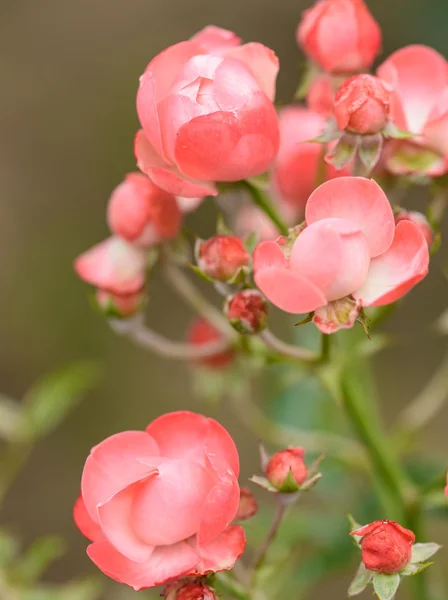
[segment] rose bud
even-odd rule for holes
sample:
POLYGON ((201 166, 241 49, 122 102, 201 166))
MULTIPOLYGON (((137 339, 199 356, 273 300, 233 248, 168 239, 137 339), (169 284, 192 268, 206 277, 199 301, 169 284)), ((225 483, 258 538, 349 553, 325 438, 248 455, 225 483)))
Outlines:
POLYGON ((108 224, 112 232, 126 240, 140 246, 147 247, 175 238, 179 231, 181 223, 181 212, 175 197, 158 187, 147 177, 140 173, 130 173, 120 185, 115 189, 110 198, 107 213, 108 224))
POLYGON ((300 447, 284 449, 276 453, 270 458, 265 471, 266 477, 272 485, 280 491, 295 491, 306 481, 308 473, 307 467, 304 461, 304 457, 305 453, 304 449, 300 447), (295 485, 296 489, 292 489, 295 485))
MULTIPOLYGON (((192 321, 189 327, 187 334, 187 341, 194 345, 201 345, 216 342, 222 339, 222 334, 209 322, 202 318, 197 318, 192 321)), ((199 364, 214 369, 223 369, 229 366, 232 362, 235 356, 234 351, 229 350, 208 358, 204 358, 198 361, 195 361, 195 364, 199 364)))
POLYGON ((305 218, 307 225, 294 242, 287 257, 277 240, 259 243, 253 255, 254 280, 257 286, 270 302, 286 312, 294 314, 303 314, 316 311, 332 302, 350 296, 362 306, 382 306, 399 300, 428 274, 429 256, 427 243, 419 227, 410 221, 402 221, 395 225, 393 212, 387 197, 375 181, 359 177, 341 177, 324 183, 313 192, 306 205, 305 218))
POLYGON ((424 174, 432 176, 442 175, 448 168, 448 63, 446 58, 433 49, 422 45, 411 45, 395 51, 378 69, 376 74, 392 88, 391 120, 395 126, 401 130, 409 132, 417 136, 406 140, 392 140, 389 144, 391 148, 387 160, 387 167, 393 174, 424 174))
POLYGON ((307 105, 310 110, 321 115, 325 118, 333 116, 334 91, 333 86, 333 80, 331 76, 327 74, 323 74, 314 78, 308 89, 306 100, 307 105))
POLYGON ((201 241, 197 244, 196 253, 198 267, 207 275, 221 281, 227 281, 233 278, 241 269, 249 264, 250 260, 250 256, 245 247, 242 239, 234 236, 224 235, 217 235, 205 241, 201 241))
POLYGON ((76 260, 74 266, 76 272, 80 278, 98 288, 120 296, 136 293, 144 287, 146 274, 147 254, 143 249, 134 246, 119 237, 112 236, 80 255, 76 260))
POLYGON ((378 24, 369 11, 363 0, 320 0, 312 7, 304 12, 302 19, 298 26, 296 35, 297 41, 307 56, 327 72, 343 74, 350 74, 369 69, 380 50, 381 44, 381 31, 378 24))
POLYGON ((335 97, 333 110, 339 129, 362 135, 380 133, 388 122, 390 110, 390 93, 380 79, 371 75, 361 74, 348 79, 338 90, 335 97))
POLYGON ((235 518, 236 521, 241 521, 250 518, 255 515, 258 511, 258 504, 253 494, 249 488, 245 487, 240 489, 240 500, 237 514, 235 518))
POLYGON ((383 521, 376 521, 357 530, 351 532, 351 535, 361 536, 362 561, 368 570, 388 574, 400 572, 410 561, 412 552, 412 546, 415 541, 415 536, 413 532, 403 527, 394 521, 385 520, 383 521))
POLYGON ((224 308, 224 312, 229 320, 230 324, 241 334, 256 334, 263 330, 266 326, 268 314, 268 305, 264 297, 258 290, 250 289, 245 289, 227 298, 224 308))
MULTIPOLYGON (((323 132, 325 125, 325 119, 322 115, 299 106, 289 106, 282 109, 279 116, 280 128, 280 147, 272 171, 272 182, 275 193, 290 210, 294 208, 296 218, 300 218, 303 214, 308 197, 315 188, 321 166, 322 144, 308 141, 319 136, 323 132)), ((347 169, 338 172, 335 168, 325 163, 323 176, 327 179, 349 174, 347 169)))
POLYGON ((425 215, 419 212, 415 211, 408 211, 404 209, 400 209, 395 216, 395 223, 397 224, 402 221, 410 221, 416 225, 420 230, 423 234, 426 240, 429 248, 432 244, 434 239, 434 234, 428 220, 425 215))
POLYGON ((102 313, 110 317, 125 318, 131 316, 140 310, 145 297, 145 294, 141 291, 132 294, 124 295, 118 295, 99 288, 96 292, 95 298, 96 302, 102 313))
POLYGON ((215 591, 204 582, 196 580, 188 580, 184 579, 184 580, 174 582, 167 585, 162 592, 162 596, 167 600, 218 600, 218 597, 215 591))
POLYGON ((137 98, 137 112, 142 128, 135 138, 135 152, 139 168, 163 189, 178 196, 193 197, 219 194, 215 182, 224 181, 238 181, 263 173, 270 166, 278 150, 279 138, 277 115, 273 104, 278 66, 278 60, 273 51, 258 42, 238 46, 239 39, 230 32, 214 28, 207 28, 190 40, 179 43, 164 50, 150 62, 141 78, 137 98))
POLYGON ((231 569, 244 550, 245 538, 243 527, 230 524, 237 514, 240 496, 238 483, 239 465, 238 453, 230 434, 216 421, 188 411, 181 411, 163 415, 149 424, 145 431, 124 431, 108 437, 92 449, 83 469, 81 485, 81 496, 74 507, 74 519, 81 532, 92 541, 86 553, 104 574, 137 590, 165 584, 188 575, 200 577, 210 572, 231 569))

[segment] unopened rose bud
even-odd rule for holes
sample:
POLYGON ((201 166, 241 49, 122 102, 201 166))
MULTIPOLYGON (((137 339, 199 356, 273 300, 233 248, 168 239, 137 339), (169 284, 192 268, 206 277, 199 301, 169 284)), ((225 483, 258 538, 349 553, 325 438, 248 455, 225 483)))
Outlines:
POLYGON ((383 130, 389 119, 391 98, 391 94, 380 79, 374 76, 366 74, 361 74, 353 77, 344 82, 337 92, 335 98, 333 110, 339 129, 363 135, 378 133, 383 130))
POLYGON ((140 173, 131 173, 126 176, 124 181, 115 189, 110 198, 107 213, 108 223, 112 232, 126 240, 140 246, 149 247, 174 238, 178 234, 181 223, 181 211, 175 197, 155 185, 147 176, 140 173))
POLYGON ((307 480, 308 470, 304 460, 305 450, 300 447, 284 449, 276 453, 271 457, 266 467, 266 476, 270 483, 276 488, 281 491, 295 491, 307 480))
POLYGON ((316 62, 325 72, 348 74, 368 70, 380 50, 381 42, 381 31, 378 24, 372 16, 363 0, 320 0, 313 6, 305 11, 297 30, 297 42, 312 61, 316 62))
MULTIPOLYGON (((193 320, 187 332, 187 339, 190 344, 197 345, 209 344, 212 342, 216 342, 222 339, 222 334, 211 324, 206 319, 198 318, 193 320)), ((223 369, 229 366, 232 362, 234 358, 234 351, 229 350, 210 357, 196 361, 196 363, 213 369, 223 369)))
POLYGON ((245 487, 240 488, 240 500, 238 510, 234 520, 239 521, 245 520, 255 515, 258 511, 258 505, 256 500, 253 494, 249 488, 245 487))
POLYGON ((395 223, 397 224, 401 221, 408 220, 418 226, 420 230, 423 234, 428 244, 428 247, 431 247, 434 239, 434 234, 432 229, 429 223, 427 218, 422 213, 415 211, 408 211, 404 209, 400 209, 398 213, 395 216, 395 223))
POLYGON ((227 299, 225 304, 224 311, 232 326, 239 332, 243 334, 254 334, 258 333, 266 327, 268 312, 268 305, 264 297, 258 290, 248 289, 238 292, 227 299))
POLYGON ((383 521, 376 521, 357 530, 351 532, 351 535, 361 536, 362 561, 368 570, 386 574, 391 574, 399 572, 411 561, 412 547, 415 541, 415 536, 413 532, 403 527, 394 521, 385 520, 383 521))
POLYGON ((196 249, 197 259, 197 263, 200 269, 207 275, 221 281, 227 281, 233 278, 238 272, 242 268, 248 265, 250 260, 250 256, 245 247, 242 239, 234 236, 220 235, 199 243, 196 249))
POLYGON ((325 306, 319 308, 314 311, 313 322, 323 334, 332 334, 342 329, 348 329, 352 328, 359 316, 361 308, 360 302, 347 296, 341 299, 330 302, 325 306))
POLYGON ((218 600, 218 597, 215 591, 205 583, 197 580, 181 580, 169 584, 163 589, 162 596, 167 600, 218 600))
POLYGON ((122 295, 118 295, 102 289, 97 289, 95 297, 96 302, 102 313, 109 317, 125 318, 131 316, 140 310, 145 296, 143 291, 139 291, 132 294, 122 295))

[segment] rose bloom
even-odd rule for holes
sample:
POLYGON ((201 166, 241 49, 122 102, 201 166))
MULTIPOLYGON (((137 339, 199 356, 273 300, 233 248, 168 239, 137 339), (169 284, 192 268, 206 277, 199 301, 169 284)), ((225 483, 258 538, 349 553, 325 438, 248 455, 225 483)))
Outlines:
MULTIPOLYGON (((318 176, 323 148, 321 143, 308 141, 319 136, 323 131, 325 124, 325 119, 322 115, 299 106, 290 106, 280 110, 280 148, 272 170, 272 182, 275 194, 286 204, 293 208, 297 218, 303 215, 307 199, 315 187, 318 176)), ((325 163, 323 167, 325 178, 329 179, 348 174, 348 168, 338 171, 333 167, 325 163)))
MULTIPOLYGON (((222 337, 222 335, 213 325, 203 318, 198 317, 192 320, 187 332, 187 341, 194 345, 201 345, 219 341, 222 337)), ((223 369, 229 366, 233 361, 235 354, 233 350, 229 350, 207 358, 205 358, 195 361, 195 364, 201 365, 213 369, 223 369)))
POLYGON ((127 431, 113 435, 93 448, 84 467, 81 484, 81 493, 74 510, 75 521, 81 532, 93 542, 87 549, 88 556, 106 575, 137 590, 162 584, 189 574, 198 575, 231 568, 244 549, 245 541, 244 530, 239 526, 228 526, 237 513, 240 497, 238 484, 239 460, 236 447, 228 432, 214 420, 186 411, 167 414, 150 423, 145 431, 127 431))
POLYGON ((391 118, 395 125, 402 130, 417 134, 417 137, 408 140, 392 141, 388 167, 393 173, 402 174, 422 172, 435 176, 444 173, 448 167, 448 63, 444 57, 429 47, 418 45, 411 45, 396 51, 378 68, 377 75, 392 88, 391 118))
POLYGON ((176 199, 173 195, 169 194, 157 186, 147 177, 140 173, 131 173, 126 176, 124 181, 113 191, 109 201, 107 215, 109 227, 113 233, 137 245, 148 247, 175 238, 179 231, 181 223, 181 212, 176 199))
POLYGON ((361 74, 348 79, 338 90, 336 94, 333 108, 339 130, 345 130, 362 135, 379 133, 388 123, 390 108, 390 92, 379 78, 365 74, 361 74))
POLYGON ((298 44, 309 58, 320 66, 325 72, 349 74, 369 69, 380 50, 381 44, 381 29, 369 11, 363 0, 320 0, 312 7, 304 12, 302 19, 298 26, 296 36, 298 44))
POLYGON ((116 236, 112 236, 83 253, 75 261, 74 268, 80 278, 102 290, 107 291, 119 296, 125 296, 136 293, 144 287, 146 274, 147 255, 144 250, 135 246, 116 236))
POLYGON ((137 110, 142 129, 136 134, 135 151, 139 168, 158 185, 169 192, 184 197, 217 195, 216 181, 235 181, 258 175, 267 169, 277 153, 279 138, 277 116, 273 104, 279 62, 273 51, 258 43, 240 44, 240 40, 232 32, 209 26, 190 40, 171 46, 152 60, 141 78, 137 99, 137 110))
POLYGON ((305 215, 307 227, 300 233, 288 255, 283 252, 284 246, 272 241, 259 244, 254 253, 254 276, 256 284, 269 300, 284 311, 296 314, 310 312, 349 295, 360 301, 361 306, 378 306, 391 303, 399 299, 427 275, 429 261, 428 246, 420 228, 410 221, 402 221, 395 226, 392 209, 382 189, 372 180, 355 177, 342 177, 325 183, 315 190, 307 202, 305 215))
POLYGON ((362 560, 367 570, 388 574, 400 572, 410 561, 412 552, 412 546, 415 541, 415 536, 413 532, 405 528, 393 521, 383 520, 385 521, 376 521, 350 533, 361 537, 362 560))

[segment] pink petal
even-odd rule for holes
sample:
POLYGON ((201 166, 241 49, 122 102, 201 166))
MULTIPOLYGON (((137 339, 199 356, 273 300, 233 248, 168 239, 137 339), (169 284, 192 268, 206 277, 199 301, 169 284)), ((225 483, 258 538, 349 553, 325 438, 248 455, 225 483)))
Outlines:
POLYGON ((168 159, 165 154, 161 136, 161 129, 160 125, 156 99, 156 83, 154 77, 149 73, 145 73, 140 79, 140 85, 137 93, 136 102, 137 114, 145 135, 155 154, 159 156, 161 161, 168 162, 168 159))
MULTIPOLYGON (((135 509, 133 504, 137 496, 141 489, 142 483, 138 482, 127 487, 119 492, 103 505, 98 507, 99 521, 103 532, 109 542, 122 554, 127 558, 136 562, 146 562, 149 558, 154 550, 154 546, 149 545, 138 536, 132 524, 131 518, 135 509)), ((151 479, 157 475, 155 471, 149 478, 151 479)))
POLYGON ((225 463, 220 466, 220 461, 215 460, 212 453, 208 452, 208 456, 216 473, 217 478, 217 482, 210 491, 203 506, 201 523, 197 534, 198 546, 206 545, 218 537, 234 519, 238 510, 240 495, 239 485, 234 473, 230 469, 226 468, 225 463))
POLYGON ((80 495, 75 503, 73 511, 73 517, 76 525, 83 535, 91 541, 93 542, 98 541, 103 541, 105 537, 98 523, 94 522, 87 511, 82 496, 80 495))
POLYGON ((200 45, 202 49, 208 52, 222 52, 228 49, 240 45, 241 39, 236 34, 231 31, 227 30, 211 25, 209 25, 200 31, 190 39, 200 45))
POLYGON ((394 302, 399 299, 427 275, 429 262, 428 246, 424 236, 419 227, 409 221, 401 221, 397 225, 393 242, 390 248, 382 255, 372 260, 367 279, 363 287, 353 295, 360 299, 364 306, 380 306, 394 302))
POLYGON ((260 87, 254 75, 248 66, 239 60, 231 57, 226 57, 221 63, 216 70, 214 80, 214 96, 219 106, 222 111, 236 111, 240 109, 251 100, 254 94, 260 93, 260 87))
POLYGON ((427 147, 439 153, 443 156, 448 156, 448 86, 441 95, 433 108, 428 121, 423 132, 423 139, 422 144, 427 147))
POLYGON ((187 411, 179 411, 166 414, 158 418, 149 424, 146 431, 156 440, 159 446, 161 455, 172 458, 189 458, 205 463, 204 448, 206 448, 224 461, 232 470, 236 477, 239 475, 239 461, 238 452, 231 436, 218 422, 198 414, 187 411))
POLYGON ((204 575, 210 572, 215 572, 232 569, 237 559, 243 554, 246 543, 245 533, 243 527, 236 525, 228 527, 220 536, 210 543, 204 546, 195 547, 200 557, 200 561, 196 567, 194 574, 200 575, 204 575))
POLYGON ((116 581, 129 585, 137 591, 141 589, 157 586, 186 575, 193 571, 198 561, 198 556, 192 547, 184 541, 174 545, 159 547, 154 551, 148 561, 141 563, 137 563, 126 558, 115 550, 112 545, 107 542, 96 542, 88 547, 87 554, 100 570, 116 581))
MULTIPOLYGON (((421 45, 412 45, 401 49, 392 54, 378 69, 378 76, 393 86, 398 99, 395 104, 402 105, 407 122, 408 129, 412 132, 421 133, 435 103, 440 95, 448 84, 448 64, 444 57, 431 48, 421 45)), ((392 117, 395 121, 394 106, 393 105, 392 117)), ((397 126, 403 126, 398 121, 397 126)))
POLYGON ((142 289, 145 283, 146 267, 146 252, 130 244, 118 237, 112 236, 80 255, 76 260, 74 266, 76 272, 81 279, 99 288, 121 295, 132 294, 142 289))
POLYGON ((299 235, 291 251, 290 264, 292 270, 306 278, 322 291, 328 301, 340 299, 352 293, 364 283, 369 269, 370 259, 368 244, 364 234, 360 232, 355 223, 344 219, 324 219, 309 226, 299 235))
POLYGON ((276 89, 276 80, 279 69, 279 61, 274 51, 259 43, 253 42, 228 50, 225 54, 226 57, 231 57, 239 59, 249 67, 259 84, 261 88, 270 100, 274 102, 276 89))
POLYGON ((153 546, 174 544, 195 534, 199 529, 203 515, 204 503, 214 483, 213 475, 204 467, 197 463, 187 459, 178 459, 172 460, 166 459, 159 466, 159 476, 146 482, 136 494, 132 505, 131 526, 142 540, 148 544, 153 546))
POLYGON ((287 268, 289 267, 289 263, 286 258, 279 244, 274 241, 267 241, 261 243, 256 247, 253 258, 253 265, 254 271, 272 267, 287 268))
POLYGON ((196 181, 184 176, 179 172, 174 170, 168 170, 156 168, 152 168, 147 171, 147 174, 155 184, 173 195, 180 196, 187 198, 195 198, 199 196, 215 196, 219 194, 215 184, 210 181, 196 181))
POLYGON ((92 449, 84 467, 81 484, 82 494, 88 513, 94 521, 98 522, 97 507, 104 504, 117 493, 133 483, 151 475, 158 470, 150 464, 152 459, 159 456, 159 449, 153 438, 145 432, 137 431, 126 431, 110 436, 92 449))
POLYGON ((205 198, 201 197, 187 198, 178 196, 176 199, 179 207, 182 213, 189 213, 195 211, 203 202, 205 198))
POLYGON ((162 158, 151 144, 146 136, 144 131, 141 129, 137 131, 134 141, 134 151, 137 162, 138 168, 146 174, 152 168, 168 168, 170 164, 162 158))
POLYGON ((357 177, 341 177, 324 183, 312 193, 306 206, 305 217, 308 225, 327 218, 340 218, 353 222, 362 232, 366 236, 372 258, 381 254, 387 250, 392 242, 395 228, 393 212, 388 200, 382 189, 375 181, 357 177))

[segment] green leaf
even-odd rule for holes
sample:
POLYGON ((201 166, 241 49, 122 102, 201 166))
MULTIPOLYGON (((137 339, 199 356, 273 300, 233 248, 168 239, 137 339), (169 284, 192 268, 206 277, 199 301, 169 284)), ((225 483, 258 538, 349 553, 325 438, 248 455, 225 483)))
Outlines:
POLYGON ((0 568, 6 567, 15 557, 18 553, 19 549, 19 544, 17 540, 9 533, 4 530, 0 530, 0 568))
POLYGON ((400 576, 398 573, 392 574, 387 574, 375 573, 373 579, 373 584, 375 592, 380 600, 392 600, 395 595, 400 583, 400 576))
POLYGON ((19 403, 3 395, 0 395, 0 438, 9 441, 13 441, 19 437, 20 437, 20 432, 23 427, 23 417, 19 403))
POLYGON ((244 241, 244 245, 248 253, 251 254, 253 253, 259 241, 259 234, 257 231, 253 231, 246 237, 244 241))
POLYGON ((37 581, 40 577, 50 565, 64 554, 65 550, 65 544, 61 538, 54 536, 47 536, 37 540, 30 546, 11 571, 11 579, 15 582, 27 585, 32 584, 37 581))
POLYGON ((100 377, 100 370, 97 364, 90 361, 80 361, 41 379, 28 391, 25 397, 23 407, 23 414, 25 419, 24 428, 27 439, 37 439, 49 433, 57 427, 62 421, 78 404, 85 393, 96 386, 100 377))
POLYGON ((435 563, 433 562, 426 562, 428 563, 424 563, 408 564, 400 573, 400 575, 407 576, 412 576, 424 570, 433 564, 435 563))
POLYGON ((373 573, 367 570, 363 563, 361 563, 355 576, 355 577, 350 585, 348 592, 348 596, 354 596, 359 594, 364 591, 367 586, 371 581, 373 577, 373 573))
POLYGON ((411 561, 412 564, 421 563, 427 560, 435 554, 443 547, 436 543, 417 543, 412 546, 412 550, 411 561))

